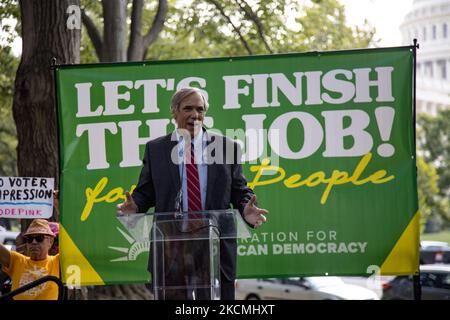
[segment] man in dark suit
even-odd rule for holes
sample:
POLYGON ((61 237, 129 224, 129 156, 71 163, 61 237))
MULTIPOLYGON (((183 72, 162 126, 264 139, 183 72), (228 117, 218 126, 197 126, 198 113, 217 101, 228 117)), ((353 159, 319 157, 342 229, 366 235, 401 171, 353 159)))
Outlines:
MULTIPOLYGON (((265 215, 267 211, 256 206, 256 198, 251 189, 247 187, 247 182, 242 173, 242 167, 240 163, 241 153, 237 143, 223 136, 207 132, 202 126, 208 104, 203 92, 196 88, 183 88, 175 93, 172 98, 171 107, 172 114, 177 124, 177 130, 171 134, 148 142, 146 146, 142 169, 137 186, 131 195, 127 192, 125 202, 117 206, 118 212, 123 213, 147 212, 148 208, 155 207, 155 212, 176 212, 178 204, 182 205, 182 211, 218 210, 232 207, 240 212, 246 223, 255 228, 260 227, 266 220, 265 215), (196 184, 193 188, 190 178, 194 171, 196 184), (195 164, 189 163, 189 152, 195 164), (182 200, 177 199, 182 189, 182 200), (180 157, 187 161, 180 161, 180 157)), ((236 276, 236 253, 237 245, 235 240, 227 239, 220 242, 221 299, 234 300, 234 283, 236 276)))

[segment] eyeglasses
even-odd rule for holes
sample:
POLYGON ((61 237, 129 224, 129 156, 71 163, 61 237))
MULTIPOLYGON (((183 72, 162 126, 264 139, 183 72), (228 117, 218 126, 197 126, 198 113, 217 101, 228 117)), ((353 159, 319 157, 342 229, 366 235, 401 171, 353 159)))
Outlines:
POLYGON ((32 240, 36 240, 36 242, 41 243, 45 238, 45 236, 43 235, 37 235, 35 236, 27 236, 26 238, 26 242, 30 244, 34 241, 32 240))

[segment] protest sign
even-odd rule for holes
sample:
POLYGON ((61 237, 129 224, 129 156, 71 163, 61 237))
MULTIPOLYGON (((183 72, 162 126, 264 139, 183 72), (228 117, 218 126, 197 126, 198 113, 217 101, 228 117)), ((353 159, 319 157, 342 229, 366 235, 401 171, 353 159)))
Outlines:
POLYGON ((31 177, 0 177, 0 218, 30 219, 43 218, 51 218, 53 211, 53 198, 54 180, 53 178, 31 177))

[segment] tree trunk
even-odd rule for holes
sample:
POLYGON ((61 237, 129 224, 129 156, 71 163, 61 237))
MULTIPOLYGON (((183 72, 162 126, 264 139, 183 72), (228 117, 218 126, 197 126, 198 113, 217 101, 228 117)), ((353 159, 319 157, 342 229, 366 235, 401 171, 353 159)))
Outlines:
POLYGON ((127 57, 126 44, 126 38, 127 0, 110 0, 108 1, 102 1, 104 22, 104 35, 103 50, 101 60, 103 62, 125 62, 127 57))
POLYGON ((146 53, 149 48, 157 39, 164 26, 165 21, 168 9, 168 5, 167 0, 158 0, 158 8, 151 27, 146 35, 142 37, 142 21, 143 7, 144 3, 143 0, 133 0, 132 12, 131 15, 130 38, 127 57, 129 61, 137 61, 144 60, 146 53))
MULTIPOLYGON (((56 58, 57 63, 79 63, 80 43, 80 30, 67 28, 67 21, 68 15, 66 11, 69 5, 79 5, 80 0, 63 0, 59 1, 49 0, 20 0, 20 4, 22 28, 22 57, 16 74, 13 107, 13 114, 17 129, 18 144, 17 148, 18 158, 18 172, 20 176, 43 177, 55 177, 55 188, 58 188, 58 160, 58 135, 53 74, 51 68, 52 57, 56 58)), ((31 220, 22 219, 22 231, 26 228, 31 220)))

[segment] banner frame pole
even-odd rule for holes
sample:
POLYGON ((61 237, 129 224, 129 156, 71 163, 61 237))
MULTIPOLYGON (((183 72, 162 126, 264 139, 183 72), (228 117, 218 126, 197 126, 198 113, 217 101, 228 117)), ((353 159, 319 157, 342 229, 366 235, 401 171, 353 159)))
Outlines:
MULTIPOLYGON (((61 133, 60 122, 60 115, 59 104, 58 91, 57 70, 60 66, 57 62, 57 57, 51 57, 50 69, 53 73, 54 89, 54 100, 56 121, 57 147, 58 156, 57 154, 58 163, 57 172, 57 177, 55 177, 55 182, 54 189, 58 191, 57 195, 58 199, 58 208, 56 214, 55 221, 60 223, 60 209, 61 205, 60 198, 61 182, 60 184, 62 171, 61 154, 61 147, 62 143, 60 133, 61 133)), ((55 212, 57 210, 54 208, 55 212)), ((54 197, 56 196, 54 193, 54 197)))
MULTIPOLYGON (((419 45, 415 37, 413 40, 413 131, 414 141, 413 139, 414 145, 414 158, 416 162, 416 128, 417 124, 416 119, 416 75, 417 53, 417 49, 419 49, 419 45)), ((413 275, 413 288, 414 300, 422 300, 422 290, 420 280, 420 258, 419 260, 419 266, 417 274, 413 275)), ((417 179, 417 163, 416 165, 416 181, 417 179)), ((419 246, 419 256, 420 254, 420 245, 419 246)), ((420 243, 420 238, 418 242, 420 243)))

